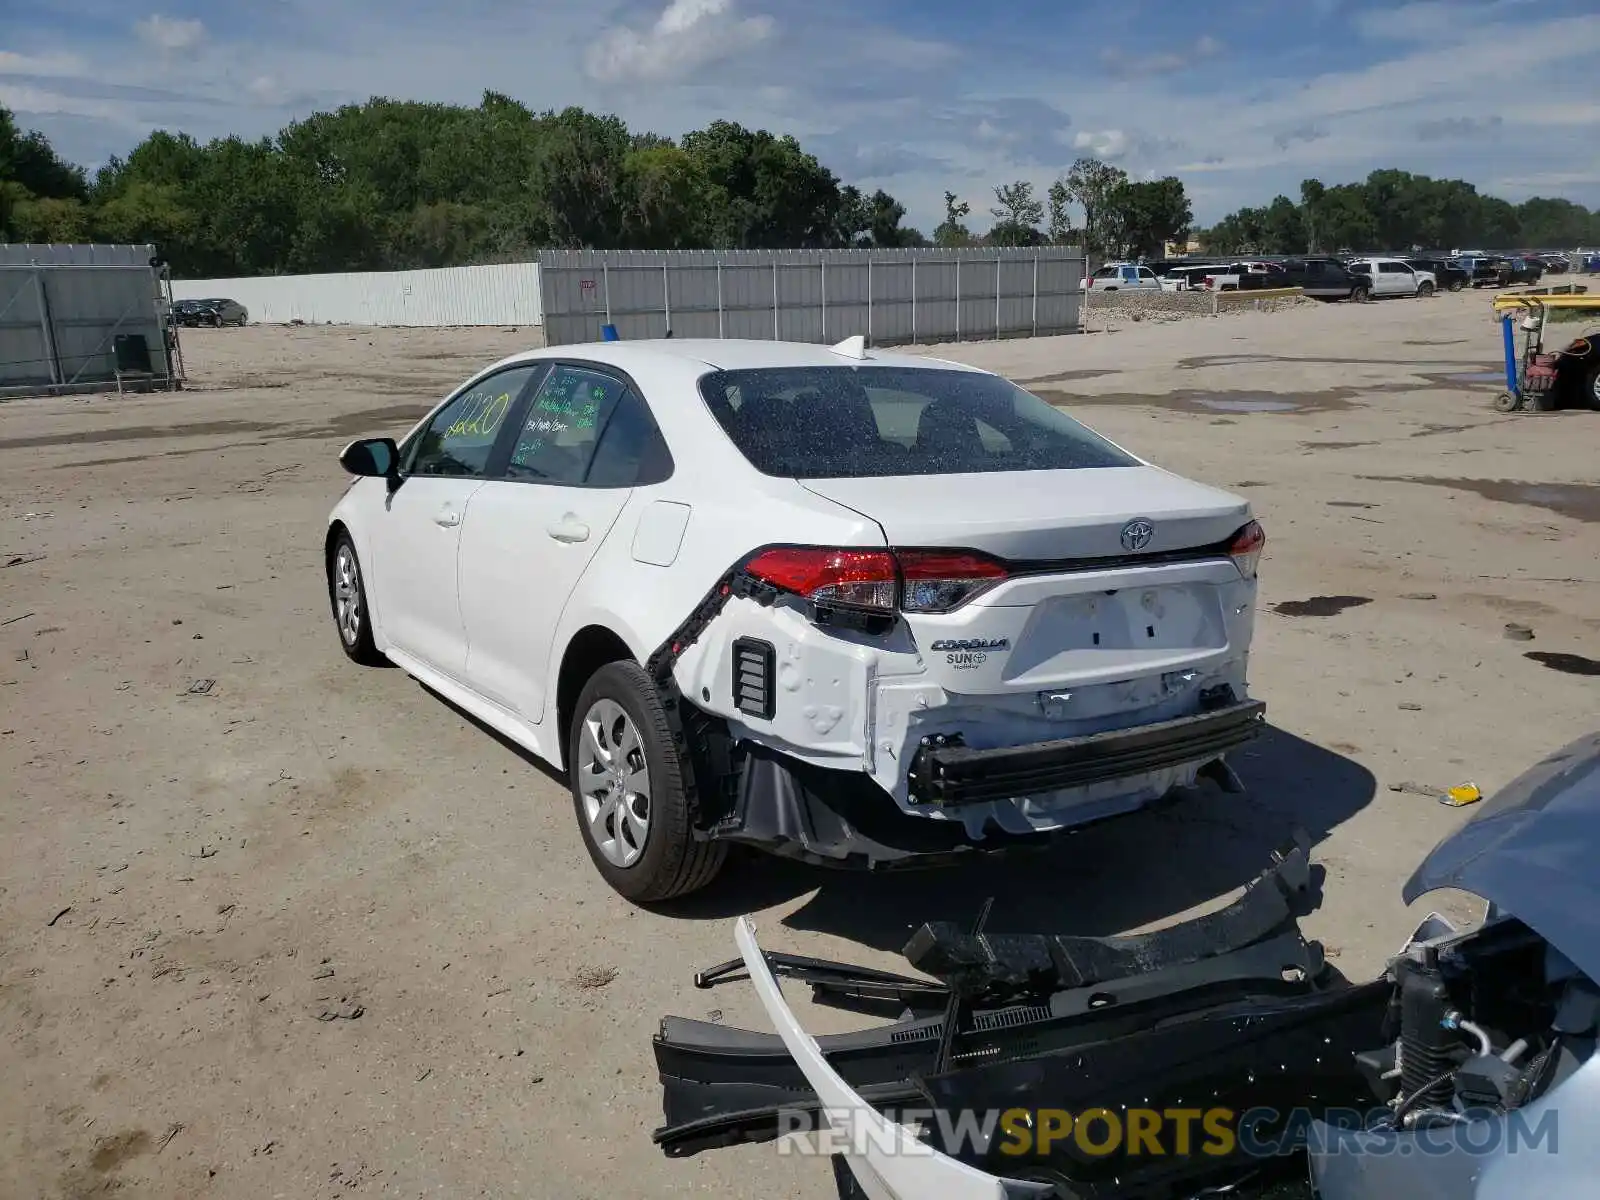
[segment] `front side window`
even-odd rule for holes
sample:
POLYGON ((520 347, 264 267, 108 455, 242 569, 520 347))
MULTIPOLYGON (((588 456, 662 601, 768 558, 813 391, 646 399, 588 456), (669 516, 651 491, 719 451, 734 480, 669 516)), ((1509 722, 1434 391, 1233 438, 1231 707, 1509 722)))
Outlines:
POLYGON ((1002 378, 982 373, 934 368, 821 366, 715 371, 700 379, 700 392, 723 430, 754 468, 769 476, 809 479, 1076 469, 1135 466, 1138 461, 1051 405, 1002 378))
POLYGON ((501 371, 473 385, 441 408, 409 450, 408 474, 421 476, 486 477, 490 458, 508 413, 528 383, 545 369, 540 362, 501 371))

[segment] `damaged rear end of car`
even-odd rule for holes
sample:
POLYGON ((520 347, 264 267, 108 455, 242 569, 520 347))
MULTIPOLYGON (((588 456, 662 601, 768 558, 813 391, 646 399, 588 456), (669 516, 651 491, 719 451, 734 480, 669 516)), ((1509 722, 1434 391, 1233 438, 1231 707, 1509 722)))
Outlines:
POLYGON ((931 364, 713 371, 699 388, 724 430, 755 467, 864 518, 882 534, 879 545, 837 546, 775 541, 741 557, 664 650, 673 684, 699 726, 684 737, 715 785, 703 799, 707 834, 815 861, 883 866, 1043 839, 1142 806, 1208 775, 1236 789, 1223 756, 1261 731, 1265 707, 1249 695, 1247 671, 1263 532, 1244 500, 1148 465, 1015 385, 982 371, 931 364))

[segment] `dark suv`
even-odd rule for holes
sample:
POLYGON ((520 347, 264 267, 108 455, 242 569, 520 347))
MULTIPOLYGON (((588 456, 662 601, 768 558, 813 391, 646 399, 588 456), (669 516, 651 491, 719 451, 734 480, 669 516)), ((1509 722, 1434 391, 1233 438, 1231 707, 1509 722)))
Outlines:
POLYGON ((1414 270, 1431 272, 1434 276, 1439 289, 1456 292, 1471 284, 1473 279, 1472 272, 1456 260, 1429 258, 1409 258, 1405 260, 1414 270))
POLYGON ((1349 271, 1342 263, 1330 258, 1297 258, 1285 260, 1278 264, 1283 274, 1283 281, 1279 286, 1300 287, 1306 295, 1329 302, 1356 297, 1356 291, 1369 289, 1368 281, 1349 271))

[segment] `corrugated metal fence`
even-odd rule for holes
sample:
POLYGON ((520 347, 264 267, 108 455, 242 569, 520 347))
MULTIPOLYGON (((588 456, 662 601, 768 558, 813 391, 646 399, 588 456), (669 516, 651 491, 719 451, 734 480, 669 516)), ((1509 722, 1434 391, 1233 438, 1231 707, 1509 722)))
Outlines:
POLYGON ((0 244, 0 394, 78 391, 104 386, 117 380, 119 340, 127 348, 142 338, 154 379, 164 383, 170 375, 162 308, 160 274, 150 264, 155 249, 149 246, 0 244))
POLYGON ((563 344, 599 340, 603 324, 613 324, 622 339, 674 336, 770 339, 828 343, 863 334, 875 345, 1030 336, 1078 330, 1084 257, 1077 247, 1042 247, 1018 249, 759 251, 544 251, 539 255, 546 344, 563 344))
POLYGON ((231 298, 246 306, 251 322, 430 327, 499 325, 538 326, 541 322, 539 265, 531 263, 395 271, 172 281, 173 299, 231 298))

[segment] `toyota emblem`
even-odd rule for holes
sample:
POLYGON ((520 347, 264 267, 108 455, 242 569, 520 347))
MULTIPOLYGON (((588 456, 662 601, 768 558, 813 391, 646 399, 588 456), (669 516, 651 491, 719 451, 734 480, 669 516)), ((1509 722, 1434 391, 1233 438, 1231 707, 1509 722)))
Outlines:
POLYGON ((1136 519, 1125 525, 1121 531, 1120 538, 1122 546, 1130 552, 1141 551, 1150 544, 1154 534, 1154 528, 1151 522, 1145 519, 1136 519))

